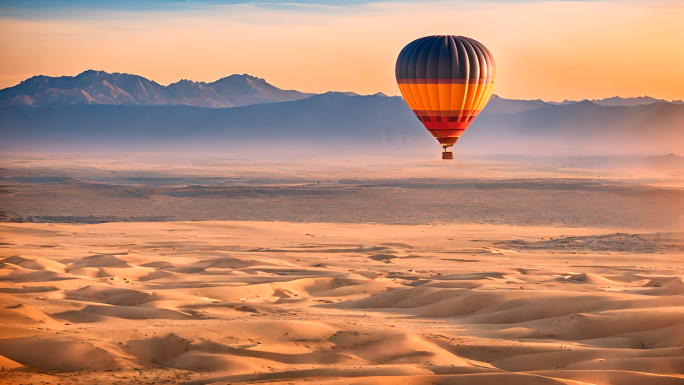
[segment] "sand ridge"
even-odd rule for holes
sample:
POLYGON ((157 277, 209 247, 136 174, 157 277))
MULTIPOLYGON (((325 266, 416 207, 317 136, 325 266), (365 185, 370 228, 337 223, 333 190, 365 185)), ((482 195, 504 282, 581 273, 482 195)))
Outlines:
POLYGON ((684 384, 684 234, 675 232, 637 233, 627 229, 535 227, 454 224, 410 226, 347 224, 209 221, 83 224, 0 223, 0 367, 8 383, 153 383, 396 384, 684 384))

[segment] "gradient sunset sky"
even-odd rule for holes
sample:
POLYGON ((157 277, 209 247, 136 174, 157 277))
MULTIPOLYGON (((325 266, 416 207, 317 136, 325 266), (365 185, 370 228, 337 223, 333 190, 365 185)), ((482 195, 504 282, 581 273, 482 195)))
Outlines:
POLYGON ((553 100, 641 96, 645 94, 664 99, 684 99, 684 0, 656 1, 535 1, 531 0, 465 1, 367 1, 304 0, 295 3, 284 1, 96 1, 0 0, 0 88, 12 86, 33 75, 75 75, 87 69, 137 74, 165 85, 183 79, 210 81, 236 73, 260 77, 281 88, 308 92, 351 91, 366 94, 380 91, 390 95, 399 95, 394 76, 394 64, 400 50, 414 39, 428 35, 449 34, 471 37, 485 44, 493 53, 499 67, 495 93, 508 98, 553 100))

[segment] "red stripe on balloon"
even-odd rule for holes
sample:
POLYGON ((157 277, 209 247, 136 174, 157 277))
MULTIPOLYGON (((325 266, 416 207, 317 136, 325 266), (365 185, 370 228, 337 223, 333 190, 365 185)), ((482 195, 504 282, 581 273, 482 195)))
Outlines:
POLYGON ((428 130, 465 130, 470 124, 470 122, 422 122, 428 130))

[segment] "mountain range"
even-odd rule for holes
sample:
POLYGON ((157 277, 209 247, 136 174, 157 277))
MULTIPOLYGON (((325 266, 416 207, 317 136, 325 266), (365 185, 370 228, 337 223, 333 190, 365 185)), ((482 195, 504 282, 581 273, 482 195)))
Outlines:
POLYGON ((298 100, 313 95, 293 90, 283 90, 268 83, 263 79, 247 75, 232 75, 210 83, 181 80, 168 86, 164 86, 140 76, 130 74, 88 70, 75 76, 50 77, 41 75, 32 77, 15 86, 0 90, 0 106, 12 106, 23 105, 40 107, 77 104, 140 105, 185 105, 217 108, 242 106, 254 104, 298 100))
MULTIPOLYGON (((39 107, 77 104, 136 105, 184 105, 215 108, 236 107, 256 104, 300 100, 315 94, 292 90, 283 90, 270 84, 263 79, 247 75, 232 75, 209 83, 184 80, 164 86, 140 76, 123 73, 109 73, 102 71, 87 70, 75 76, 50 77, 41 75, 32 77, 15 86, 0 90, 0 106, 17 106, 22 105, 39 107)), ((564 105, 580 103, 588 101, 601 106, 634 106, 661 103, 684 104, 681 100, 671 102, 646 96, 629 98, 614 97, 610 98, 578 101, 548 102, 540 100, 510 100, 494 95, 489 104, 489 109, 498 113, 512 113, 552 105, 564 105)), ((353 92, 342 92, 350 96, 359 95, 353 92)), ((387 96, 382 93, 377 93, 378 96, 387 96)))
POLYGON ((632 107, 640 105, 646 105, 656 103, 663 103, 684 104, 684 101, 680 100, 675 100, 671 102, 663 99, 657 99, 646 95, 642 97, 623 98, 618 96, 604 99, 585 99, 581 101, 576 101, 566 100, 562 102, 549 102, 552 104, 560 105, 573 104, 583 102, 590 102, 598 105, 607 107, 612 106, 625 106, 632 107))
MULTIPOLYGON (((55 151, 59 150, 112 151, 184 150, 234 152, 273 151, 342 153, 433 153, 441 149, 401 98, 379 94, 362 96, 351 92, 330 92, 316 95, 278 89, 264 80, 247 75, 233 75, 211 83, 179 82, 165 87, 139 76, 87 71, 75 77, 50 78, 38 75, 0 93, 0 151, 55 151)), ((647 98, 614 98, 592 101, 554 103, 537 100, 513 100, 494 96, 456 145, 455 151, 482 153, 547 155, 610 155, 684 153, 684 104, 647 98)))

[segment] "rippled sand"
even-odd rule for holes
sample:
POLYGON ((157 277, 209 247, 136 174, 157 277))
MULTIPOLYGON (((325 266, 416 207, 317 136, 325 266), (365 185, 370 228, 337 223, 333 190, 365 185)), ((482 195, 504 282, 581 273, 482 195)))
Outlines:
POLYGON ((405 225, 206 221, 84 224, 30 223, 3 223, 0 228, 0 376, 6 383, 113 384, 138 383, 415 384, 684 384, 684 233, 671 231, 637 231, 626 228, 509 226, 485 224, 405 225))

